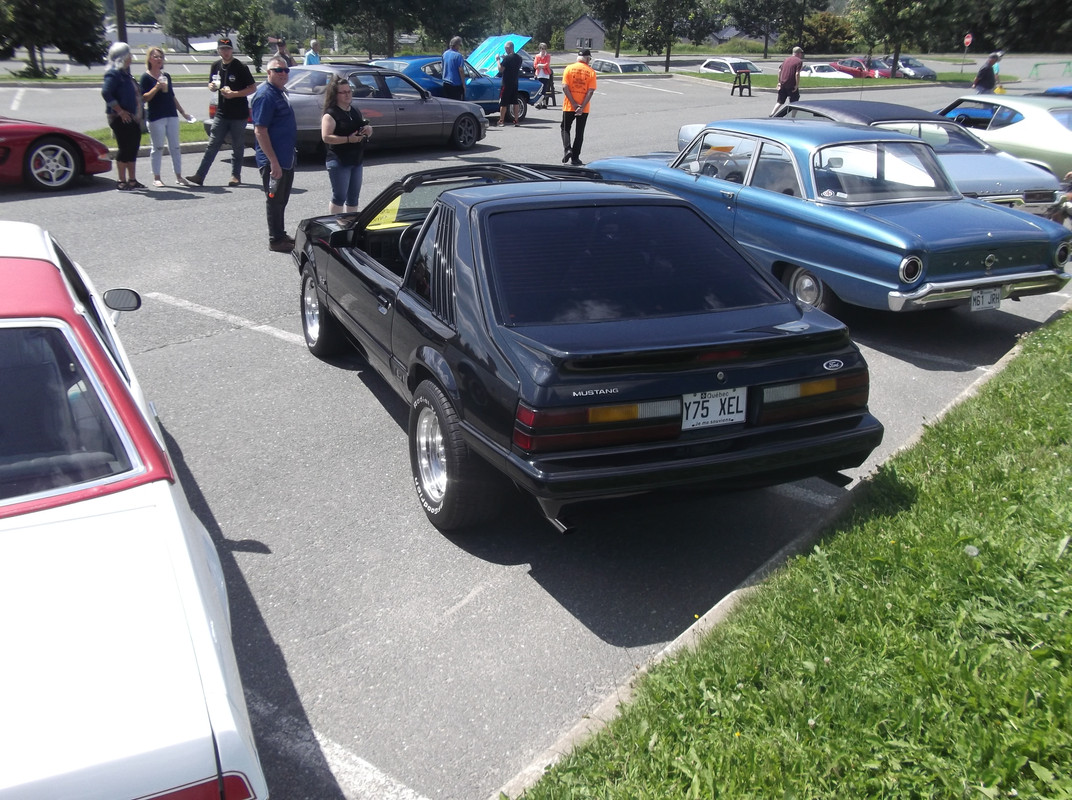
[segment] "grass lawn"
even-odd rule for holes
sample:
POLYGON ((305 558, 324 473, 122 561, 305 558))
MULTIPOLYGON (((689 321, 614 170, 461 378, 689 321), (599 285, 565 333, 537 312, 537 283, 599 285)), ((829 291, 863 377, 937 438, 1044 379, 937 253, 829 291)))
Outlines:
POLYGON ((634 701, 613 724, 550 770, 524 798, 802 798, 1072 798, 1072 362, 1072 314, 1026 337, 1021 354, 971 399, 925 430, 920 442, 893 458, 869 482, 848 513, 809 554, 791 560, 696 648, 660 664, 640 680, 634 701))
MULTIPOLYGON (((208 138, 202 122, 188 123, 180 120, 180 127, 179 131, 180 143, 197 142, 206 142, 208 138)), ((86 131, 86 135, 91 136, 111 148, 117 147, 113 132, 108 126, 102 128, 86 131)), ((150 138, 148 133, 143 133, 141 142, 143 146, 150 146, 150 138)))

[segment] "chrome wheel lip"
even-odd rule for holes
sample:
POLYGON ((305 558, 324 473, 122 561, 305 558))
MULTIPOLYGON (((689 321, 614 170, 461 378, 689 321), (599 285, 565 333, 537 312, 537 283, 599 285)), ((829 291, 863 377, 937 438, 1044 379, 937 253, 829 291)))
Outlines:
POLYGON ((314 344, 318 341, 320 332, 320 307, 315 286, 311 278, 306 277, 303 286, 303 321, 307 339, 314 344))
POLYGON ((34 178, 43 185, 51 187, 60 187, 71 181, 76 173, 76 166, 73 155, 64 147, 57 145, 46 145, 37 149, 31 154, 30 163, 30 171, 34 178))
POLYGON ((440 503, 446 495, 448 478, 444 441, 438 417, 433 409, 425 407, 420 410, 415 428, 415 439, 418 473, 422 488, 433 502, 440 503))

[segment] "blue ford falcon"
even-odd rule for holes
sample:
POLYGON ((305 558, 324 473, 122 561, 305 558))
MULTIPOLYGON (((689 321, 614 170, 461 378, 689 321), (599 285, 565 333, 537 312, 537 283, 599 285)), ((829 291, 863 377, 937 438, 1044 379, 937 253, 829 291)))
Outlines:
POLYGON ((605 178, 650 184, 668 190, 699 205, 800 300, 828 311, 842 302, 870 308, 902 311, 957 306, 983 311, 1000 308, 1002 301, 1059 290, 1071 279, 1066 270, 1072 248, 1072 233, 1058 224, 1019 211, 964 197, 946 174, 930 145, 914 137, 867 127, 812 120, 725 120, 706 125, 680 153, 667 160, 666 154, 606 159, 588 165, 605 178))

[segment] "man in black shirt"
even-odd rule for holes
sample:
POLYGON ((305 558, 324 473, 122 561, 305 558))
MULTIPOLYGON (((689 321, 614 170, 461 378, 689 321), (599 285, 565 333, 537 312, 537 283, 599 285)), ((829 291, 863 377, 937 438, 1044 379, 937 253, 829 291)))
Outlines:
POLYGON ((200 166, 194 175, 187 176, 187 181, 201 186, 226 136, 230 135, 232 146, 232 176, 229 181, 229 186, 238 186, 241 181, 241 168, 244 155, 245 128, 249 115, 249 102, 247 98, 256 91, 257 86, 248 67, 233 56, 233 46, 230 38, 221 38, 218 42, 219 59, 211 66, 209 91, 218 92, 216 109, 209 135, 209 141, 200 166))

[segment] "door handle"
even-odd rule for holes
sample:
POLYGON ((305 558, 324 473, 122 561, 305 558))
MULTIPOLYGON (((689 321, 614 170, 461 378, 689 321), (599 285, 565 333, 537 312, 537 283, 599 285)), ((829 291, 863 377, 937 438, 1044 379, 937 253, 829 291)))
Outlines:
POLYGON ((720 190, 720 194, 724 199, 728 200, 732 200, 735 196, 735 192, 726 190, 720 190))

